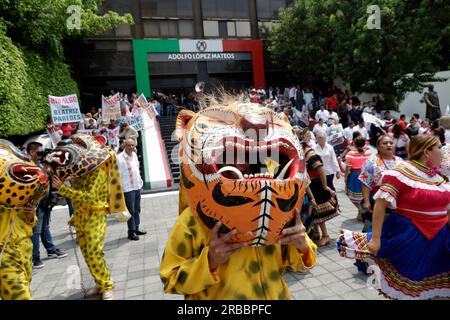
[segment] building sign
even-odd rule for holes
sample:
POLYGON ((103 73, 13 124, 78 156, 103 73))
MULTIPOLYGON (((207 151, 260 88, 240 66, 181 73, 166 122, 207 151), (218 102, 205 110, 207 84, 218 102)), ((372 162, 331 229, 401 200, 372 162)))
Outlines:
POLYGON ((170 62, 193 61, 240 61, 244 60, 251 61, 253 77, 253 86, 256 88, 265 88, 264 62, 263 53, 263 44, 262 40, 218 40, 194 39, 148 40, 134 39, 132 40, 137 89, 138 93, 143 93, 146 97, 151 97, 151 90, 149 68, 149 64, 153 62, 170 62))
POLYGON ((151 62, 191 61, 229 61, 240 60, 238 61, 247 60, 252 60, 251 53, 219 52, 196 52, 192 53, 148 53, 148 61, 151 62))

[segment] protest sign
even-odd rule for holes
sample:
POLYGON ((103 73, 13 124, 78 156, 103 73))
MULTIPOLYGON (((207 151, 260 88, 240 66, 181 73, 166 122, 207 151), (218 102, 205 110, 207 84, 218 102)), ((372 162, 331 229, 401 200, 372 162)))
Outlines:
POLYGON ((128 124, 138 131, 141 131, 143 128, 143 109, 139 107, 137 107, 133 109, 133 111, 128 113, 127 116, 127 120, 128 124))
POLYGON ((154 105, 155 104, 149 104, 147 100, 143 94, 142 94, 135 100, 135 104, 150 111, 150 114, 153 116, 159 116, 159 114, 156 109, 154 105))
POLYGON ((384 127, 386 122, 380 119, 379 119, 373 115, 365 112, 362 115, 363 119, 365 123, 373 123, 375 126, 380 127, 384 127))
POLYGON ((72 123, 76 123, 81 121, 81 114, 78 101, 76 94, 71 94, 63 97, 49 96, 49 102, 51 110, 52 118, 54 124, 72 123))
POLYGON ((120 119, 121 118, 121 114, 120 99, 119 93, 118 93, 111 97, 112 98, 107 98, 102 95, 102 119, 104 123, 108 123, 111 119, 116 120, 120 119))

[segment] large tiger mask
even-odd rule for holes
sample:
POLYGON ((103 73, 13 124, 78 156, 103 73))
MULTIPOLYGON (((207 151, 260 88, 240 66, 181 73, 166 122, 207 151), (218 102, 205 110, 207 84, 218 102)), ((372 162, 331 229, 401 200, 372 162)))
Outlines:
POLYGON ((239 232, 232 238, 231 242, 247 242, 253 246, 273 244, 279 240, 281 231, 295 222, 295 208, 300 208, 307 183, 304 156, 300 143, 289 123, 270 109, 257 104, 237 102, 208 107, 196 113, 186 110, 180 112, 177 119, 176 135, 180 143, 181 176, 180 187, 180 202, 185 198, 188 206, 196 213, 199 220, 211 230, 219 220, 222 224, 219 230, 223 234, 235 229, 239 232))

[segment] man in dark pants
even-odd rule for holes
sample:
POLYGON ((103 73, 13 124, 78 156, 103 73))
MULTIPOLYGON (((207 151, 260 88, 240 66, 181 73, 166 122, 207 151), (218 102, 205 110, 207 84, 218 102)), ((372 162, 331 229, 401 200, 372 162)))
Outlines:
POLYGON ((123 189, 127 208, 131 215, 131 217, 128 221, 128 239, 133 240, 139 240, 139 235, 146 235, 145 231, 139 229, 140 221, 140 215, 141 189, 144 184, 140 175, 139 164, 138 158, 136 152, 136 145, 134 139, 128 139, 123 142, 124 151, 117 156, 117 160, 120 174, 123 186, 123 189))
MULTIPOLYGON (((46 195, 39 204, 37 210, 37 216, 38 220, 36 225, 33 230, 32 242, 33 242, 33 269, 39 269, 44 267, 43 263, 40 259, 40 238, 47 252, 48 258, 63 258, 67 256, 67 253, 56 247, 53 243, 49 225, 50 221, 50 215, 52 207, 57 203, 53 200, 57 200, 51 191, 51 183, 46 195)), ((38 163, 38 152, 44 151, 41 143, 35 142, 30 142, 27 146, 27 152, 35 163, 38 163)))

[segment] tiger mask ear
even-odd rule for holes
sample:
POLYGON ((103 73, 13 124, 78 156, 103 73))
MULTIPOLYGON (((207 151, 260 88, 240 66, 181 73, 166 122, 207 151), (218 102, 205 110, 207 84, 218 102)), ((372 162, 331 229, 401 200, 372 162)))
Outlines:
POLYGON ((178 141, 180 142, 184 136, 186 127, 188 123, 195 115, 196 114, 192 111, 188 110, 181 110, 178 115, 176 122, 176 130, 175 134, 178 141))

